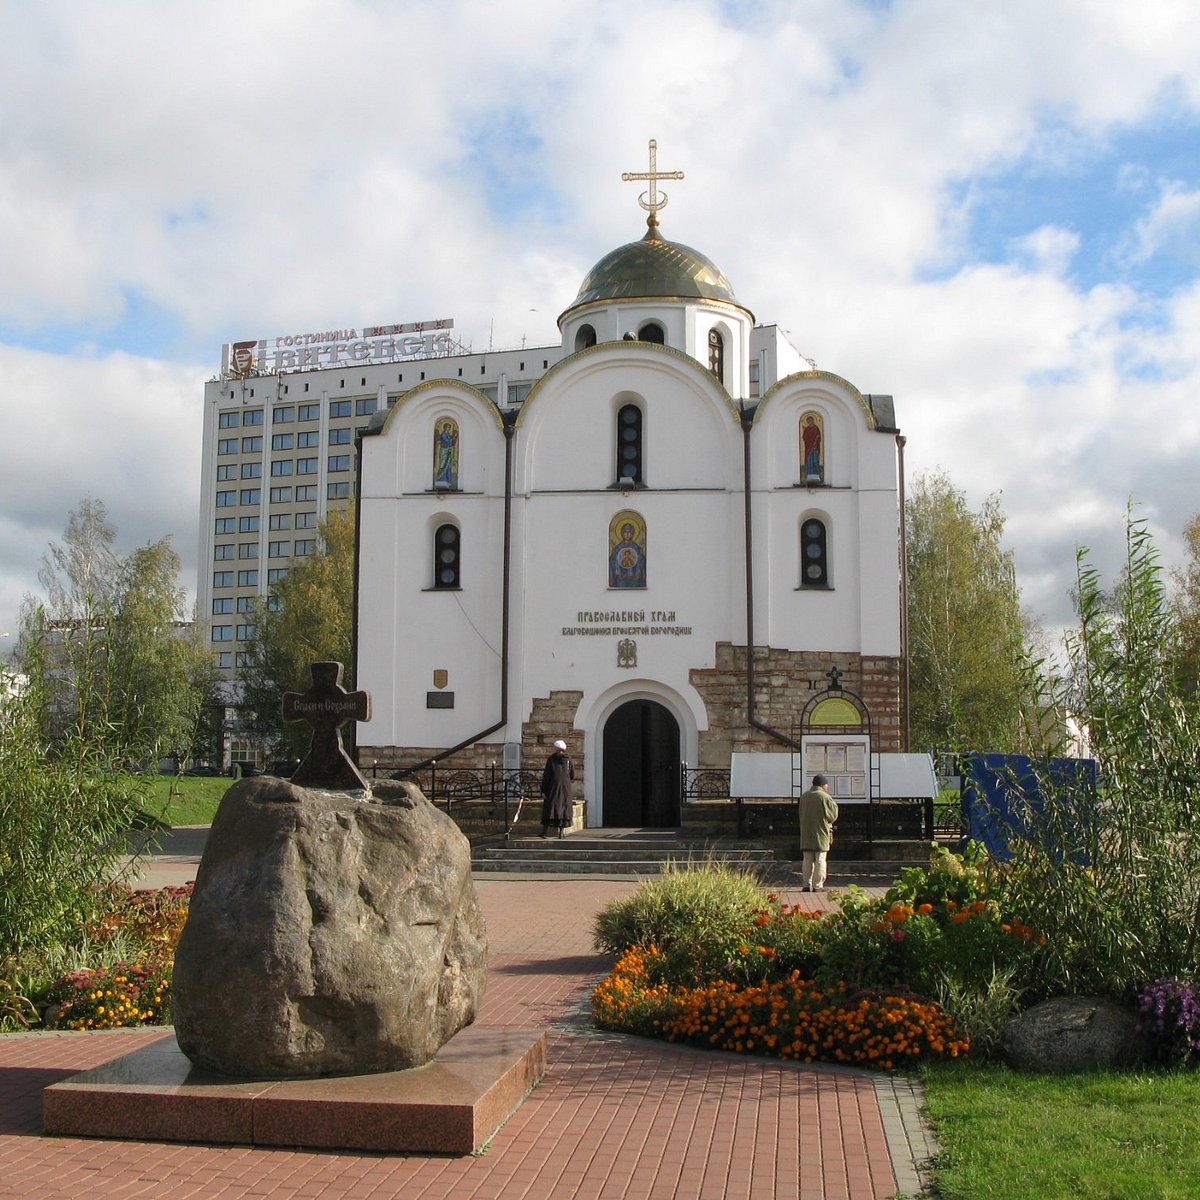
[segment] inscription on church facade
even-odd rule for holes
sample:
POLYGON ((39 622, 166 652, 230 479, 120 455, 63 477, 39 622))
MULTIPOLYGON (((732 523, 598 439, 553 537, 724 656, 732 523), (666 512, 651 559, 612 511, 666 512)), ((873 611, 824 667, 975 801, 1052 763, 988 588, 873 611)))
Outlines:
POLYGON ((675 610, 639 610, 579 610, 576 614, 576 624, 563 626, 561 632, 563 636, 616 636, 625 637, 665 635, 670 636, 690 636, 693 631, 691 626, 678 623, 675 610))

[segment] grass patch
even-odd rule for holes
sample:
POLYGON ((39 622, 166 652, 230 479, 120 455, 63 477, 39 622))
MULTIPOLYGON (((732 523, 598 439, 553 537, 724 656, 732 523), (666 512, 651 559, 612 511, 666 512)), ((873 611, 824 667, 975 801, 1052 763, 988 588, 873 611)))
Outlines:
POLYGON ((1074 1200, 1193 1200, 1200 1192, 1200 1106, 1196 1105, 1198 1078, 1194 1073, 1103 1073, 1062 1076, 1016 1073, 1000 1065, 932 1062, 922 1066, 928 1111, 944 1149, 937 1163, 937 1194, 941 1200, 1074 1200))
POLYGON ((193 776, 154 776, 151 782, 148 809, 166 823, 172 826, 201 825, 210 824, 221 799, 233 782, 230 778, 193 776))

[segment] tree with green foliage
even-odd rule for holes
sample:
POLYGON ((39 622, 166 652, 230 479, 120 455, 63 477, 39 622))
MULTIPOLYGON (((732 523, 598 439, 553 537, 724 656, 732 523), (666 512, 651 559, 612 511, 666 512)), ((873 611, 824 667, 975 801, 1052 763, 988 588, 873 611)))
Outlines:
POLYGON ((306 749, 310 733, 307 728, 284 724, 281 717, 282 696, 287 692, 304 692, 312 685, 311 662, 336 660, 346 665, 345 685, 351 686, 355 517, 352 506, 330 512, 319 528, 317 552, 292 566, 288 574, 275 585, 269 598, 256 609, 256 637, 247 644, 248 663, 240 675, 242 724, 282 753, 297 755, 306 749))
POLYGON ((32 681, 32 695, 40 698, 44 733, 56 744, 68 741, 104 752, 110 765, 136 761, 156 768, 161 757, 188 757, 202 711, 214 688, 214 668, 197 623, 187 621, 185 593, 179 581, 181 562, 167 537, 140 547, 123 558, 114 551, 116 533, 100 500, 86 499, 70 514, 62 543, 51 545, 39 577, 45 591, 45 599, 26 598, 19 652, 21 669, 32 681))
POLYGON ((907 499, 906 518, 911 746, 918 748, 1006 751, 1019 749, 1024 734, 1028 675, 1027 623, 1023 615, 1011 552, 1001 545, 1005 521, 997 496, 987 497, 979 513, 970 510, 964 494, 942 473, 919 478, 907 499))
POLYGON ((1183 531, 1187 554, 1184 565, 1173 573, 1175 588, 1175 667, 1177 678, 1184 695, 1194 699, 1200 696, 1200 513, 1188 522, 1183 531))

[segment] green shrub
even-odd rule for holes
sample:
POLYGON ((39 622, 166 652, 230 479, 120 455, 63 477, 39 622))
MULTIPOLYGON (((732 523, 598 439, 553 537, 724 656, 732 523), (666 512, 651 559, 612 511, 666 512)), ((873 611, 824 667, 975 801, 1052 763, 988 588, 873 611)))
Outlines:
POLYGON ((613 901, 598 914, 593 928, 596 949, 618 956, 634 945, 657 946, 669 960, 670 970, 682 983, 700 979, 730 958, 758 914, 772 904, 769 894, 753 874, 722 863, 690 861, 666 864, 661 878, 643 881, 633 895, 613 901))

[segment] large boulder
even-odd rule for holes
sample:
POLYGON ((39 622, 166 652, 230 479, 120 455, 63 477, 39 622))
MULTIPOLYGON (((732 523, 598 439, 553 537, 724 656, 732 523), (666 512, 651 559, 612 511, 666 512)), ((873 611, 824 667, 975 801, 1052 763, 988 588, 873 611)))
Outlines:
POLYGON ((1134 1065, 1144 1058, 1144 1041, 1138 1032, 1136 1013, 1107 999, 1096 997, 1066 996, 1049 999, 1031 1007, 1007 1023, 1002 1033, 1001 1052, 1006 1062, 1014 1068, 1068 1073, 1122 1068, 1134 1065))
POLYGON ((236 783, 221 801, 198 872, 188 920, 177 949, 172 991, 175 1026, 180 1048, 198 1066, 229 1075, 277 1078, 386 1071, 421 1065, 474 1018, 486 984, 486 934, 471 876, 469 842, 411 783, 377 783, 373 794, 307 790, 269 776, 236 783))

